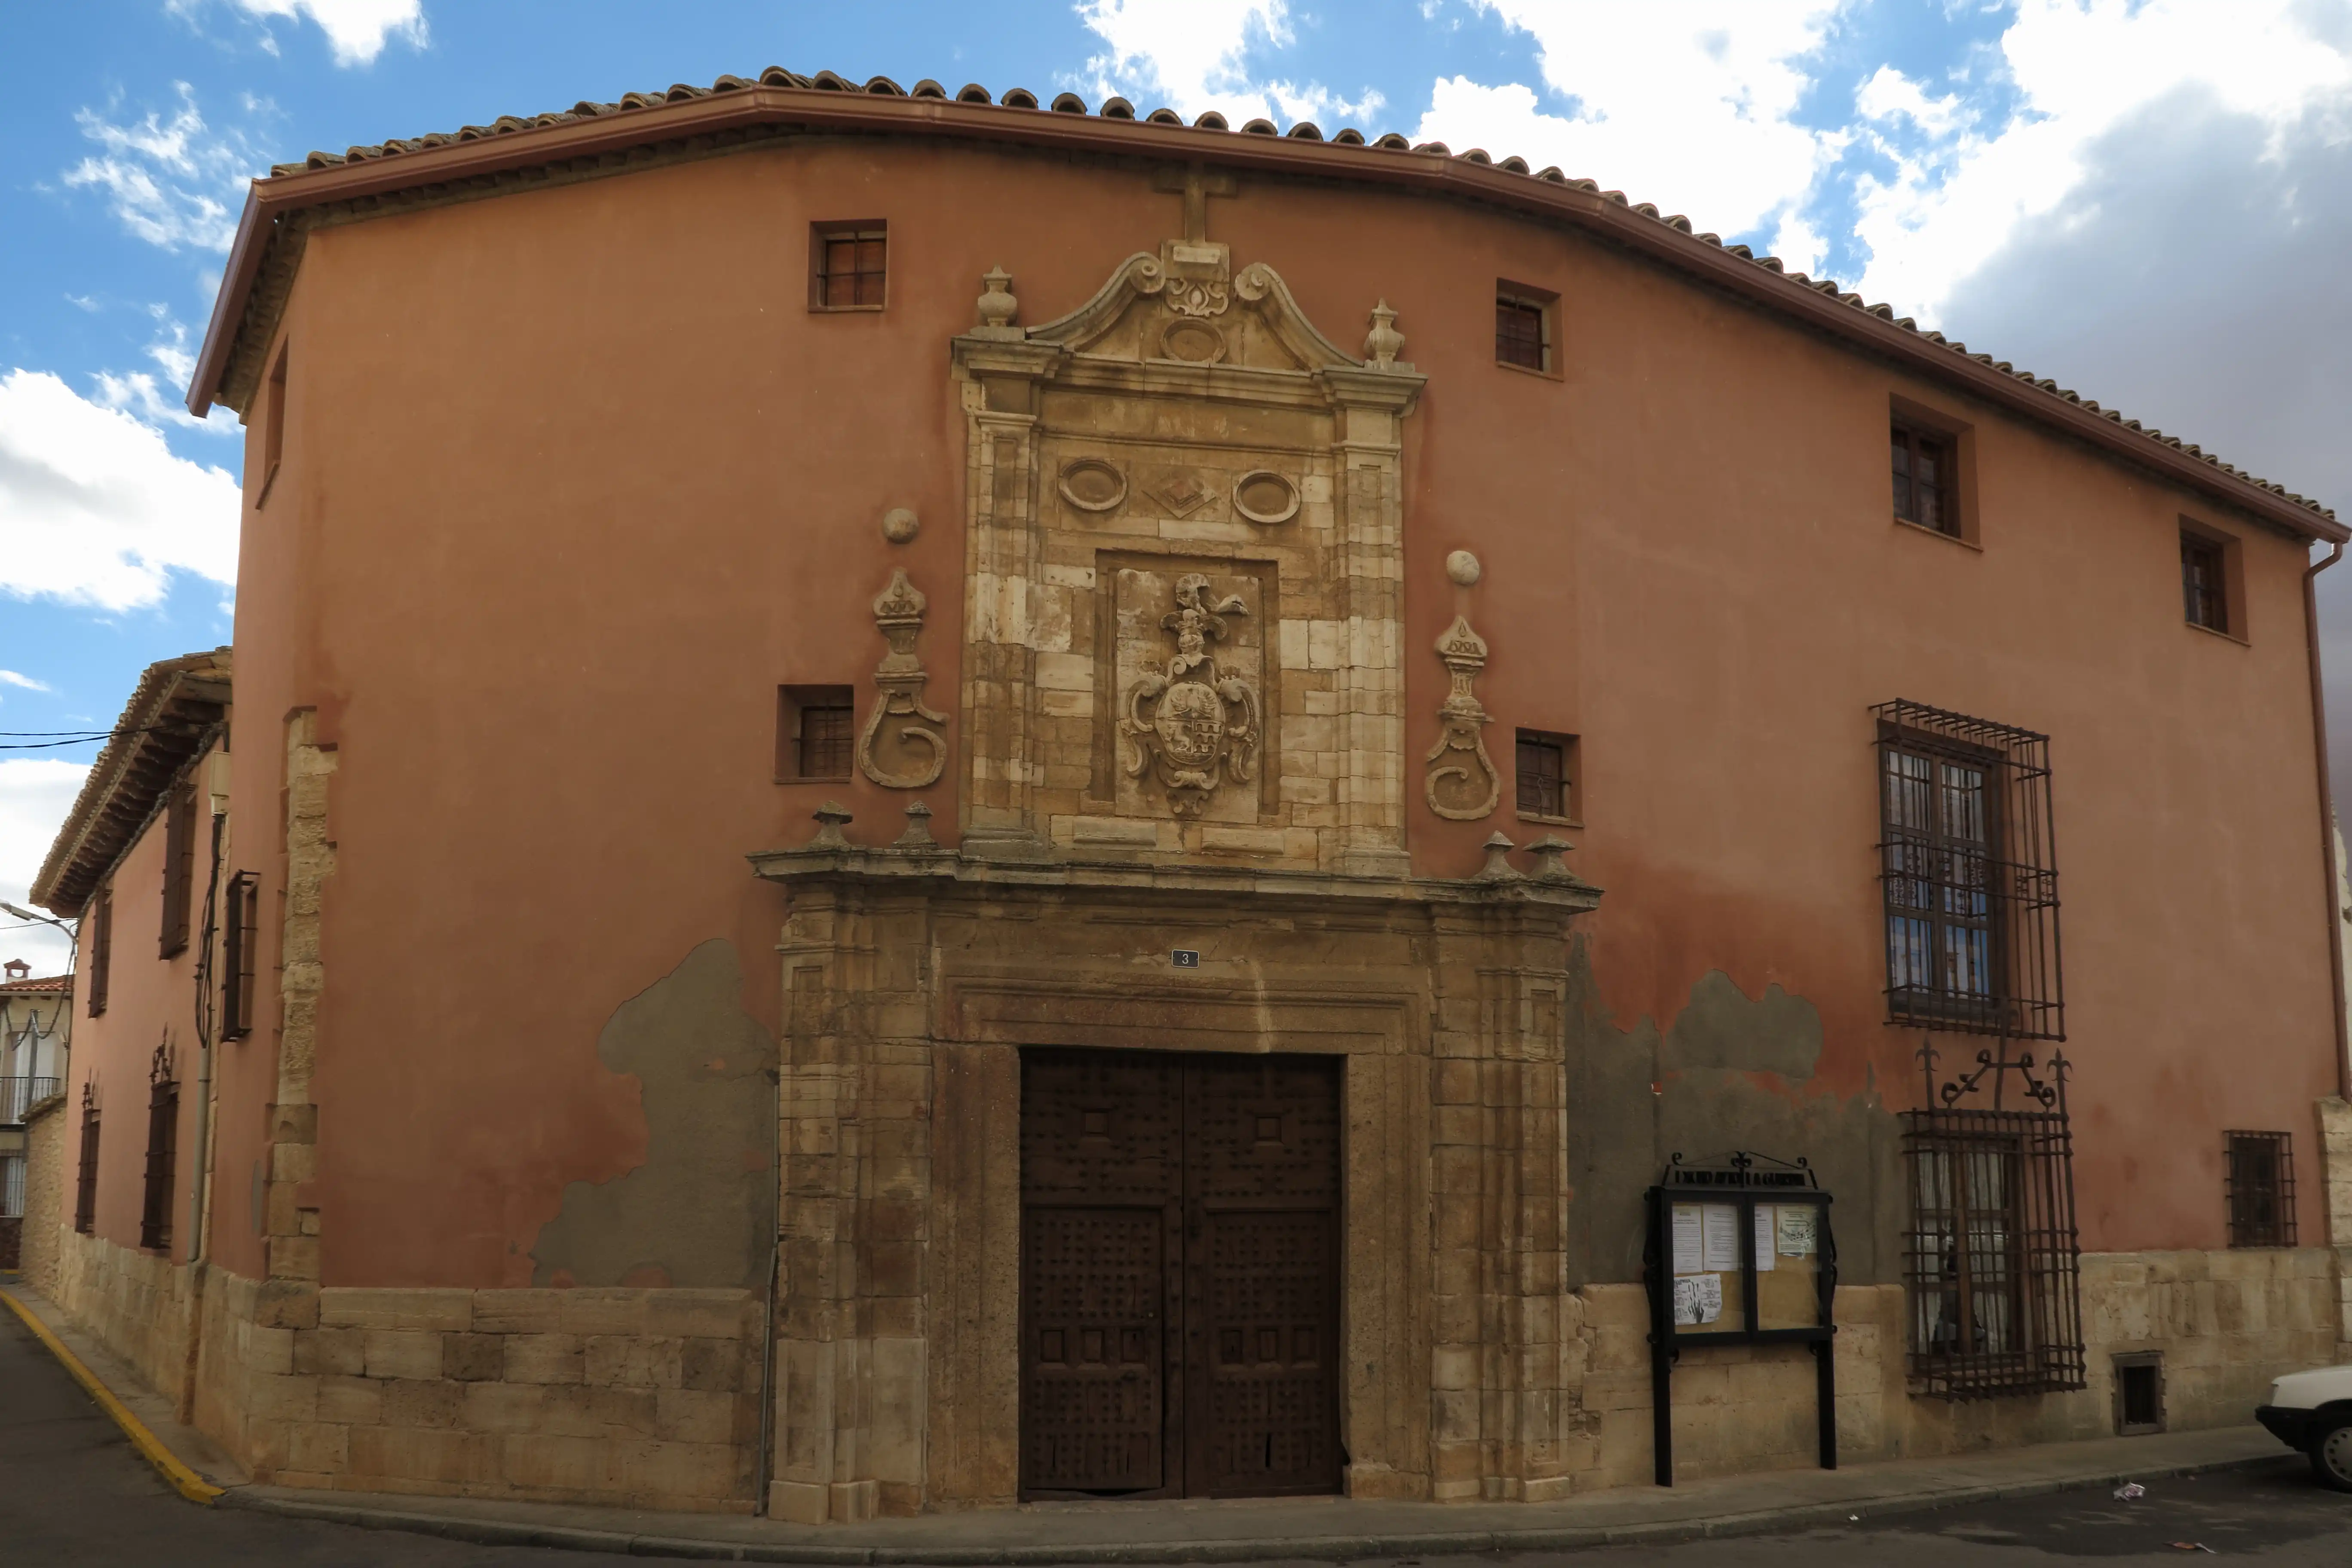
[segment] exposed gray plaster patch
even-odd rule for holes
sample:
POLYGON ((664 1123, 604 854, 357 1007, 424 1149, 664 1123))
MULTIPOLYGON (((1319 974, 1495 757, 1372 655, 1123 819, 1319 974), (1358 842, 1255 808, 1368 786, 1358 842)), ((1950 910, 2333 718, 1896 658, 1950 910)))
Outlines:
POLYGON ((541 1227, 532 1250, 534 1284, 550 1285, 560 1272, 576 1285, 661 1284, 682 1288, 762 1287, 775 1226, 777 1178, 773 1169, 776 1049, 771 1035, 740 1005, 741 971, 730 942, 714 938, 697 946, 672 973, 616 1009, 598 1037, 598 1056, 608 1068, 640 1079, 648 1138, 645 1163, 610 1181, 568 1184, 559 1217, 541 1227))
POLYGON ((1873 1089, 1853 1098, 1806 1092, 1824 1043, 1819 1014, 1810 1002, 1772 986, 1761 999, 1748 999, 1722 972, 1710 972, 1694 985, 1689 1004, 1664 1035, 1647 1016, 1623 1029, 1597 1007, 1588 947, 1580 936, 1572 942, 1570 961, 1569 1128, 1571 1182, 1569 1268, 1571 1285, 1641 1280, 1644 1192, 1675 1152, 1694 1161, 1739 1149, 1810 1162, 1834 1199, 1832 1213, 1843 1284, 1885 1283, 1897 1278, 1902 1200, 1899 1124, 1873 1089), (1786 1092, 1759 1086, 1749 1074, 1772 1072, 1791 1082, 1786 1092))

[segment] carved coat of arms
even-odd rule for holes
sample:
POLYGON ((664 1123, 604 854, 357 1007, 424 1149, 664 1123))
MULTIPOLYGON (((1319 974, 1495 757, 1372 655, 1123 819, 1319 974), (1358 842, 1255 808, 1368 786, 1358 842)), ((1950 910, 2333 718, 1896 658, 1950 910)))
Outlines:
POLYGON ((1177 608, 1161 618, 1161 626, 1175 635, 1176 647, 1164 672, 1149 670, 1125 693, 1118 730, 1129 743, 1129 770, 1134 775, 1155 774, 1167 793, 1171 810, 1178 817, 1198 817, 1221 781, 1249 782, 1262 719, 1256 689, 1237 675, 1221 675, 1209 645, 1229 637, 1225 617, 1248 613, 1237 595, 1212 602, 1208 577, 1189 573, 1177 579, 1174 594, 1177 608))

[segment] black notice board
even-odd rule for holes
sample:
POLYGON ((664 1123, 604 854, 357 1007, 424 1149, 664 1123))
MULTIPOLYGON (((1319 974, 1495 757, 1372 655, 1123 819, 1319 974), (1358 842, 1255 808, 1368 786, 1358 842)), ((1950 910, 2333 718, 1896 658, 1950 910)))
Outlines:
POLYGON ((1814 1353, 1821 1466, 1836 1468, 1833 1350, 1836 1256, 1829 1213, 1832 1200, 1804 1160, 1789 1163, 1745 1151, 1687 1166, 1679 1152, 1646 1194, 1647 1218, 1644 1267, 1651 1317, 1655 1479, 1660 1486, 1673 1485, 1671 1388, 1673 1365, 1686 1345, 1806 1343, 1814 1353))

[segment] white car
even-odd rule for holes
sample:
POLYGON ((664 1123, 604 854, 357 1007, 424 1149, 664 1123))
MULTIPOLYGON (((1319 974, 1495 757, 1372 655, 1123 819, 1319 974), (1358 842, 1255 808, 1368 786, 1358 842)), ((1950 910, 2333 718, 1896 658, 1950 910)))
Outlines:
POLYGON ((2352 1491, 2352 1364, 2286 1374, 2273 1382, 2267 1401, 2254 1411, 2259 1423, 2290 1447, 2309 1456, 2316 1479, 2337 1490, 2352 1491))

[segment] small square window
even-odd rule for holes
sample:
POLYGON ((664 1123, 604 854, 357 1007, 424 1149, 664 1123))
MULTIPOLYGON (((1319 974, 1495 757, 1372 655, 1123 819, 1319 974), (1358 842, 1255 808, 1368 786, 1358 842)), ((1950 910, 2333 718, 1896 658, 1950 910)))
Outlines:
POLYGON ((1547 374, 1553 371, 1552 295, 1505 283, 1497 286, 1496 308, 1496 363, 1547 374))
POLYGON ((845 781, 852 775, 856 737, 853 689, 846 686, 781 686, 779 690, 776 775, 779 782, 845 781))
POLYGON ((1958 443, 1949 436, 1897 419, 1891 426, 1891 451, 1894 511, 1896 518, 1956 538, 1961 535, 1958 487, 1958 443))
POLYGON ((2161 1352, 2142 1352, 2118 1354, 2113 1358, 2116 1389, 2116 1420, 2118 1436, 2159 1434, 2166 1428, 2161 1352))
POLYGON ((1517 731, 1516 765, 1516 804, 1519 816, 1568 824, 1577 818, 1578 796, 1576 757, 1577 737, 1527 730, 1517 731))
POLYGON ((810 308, 814 310, 881 310, 885 304, 887 289, 887 226, 880 219, 820 224, 812 226, 810 308))
POLYGON ((2180 555, 2185 618, 2189 624, 2225 634, 2231 632, 2225 549, 2220 542, 2184 530, 2180 536, 2180 555))

